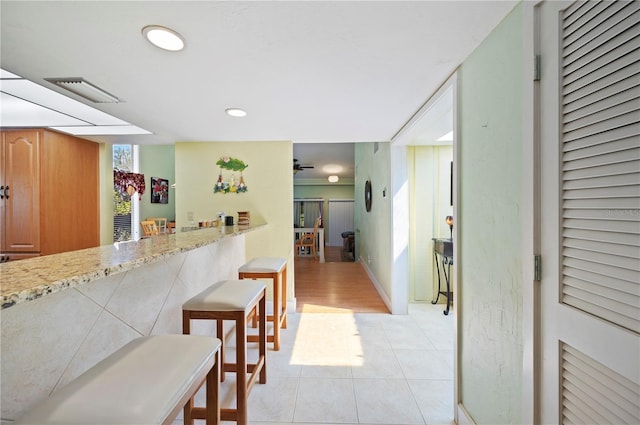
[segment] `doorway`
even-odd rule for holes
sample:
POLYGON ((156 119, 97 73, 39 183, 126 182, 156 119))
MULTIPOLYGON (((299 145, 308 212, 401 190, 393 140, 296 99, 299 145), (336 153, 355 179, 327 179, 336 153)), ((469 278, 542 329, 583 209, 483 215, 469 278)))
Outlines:
POLYGON ((329 224, 328 222, 329 231, 327 245, 334 247, 339 246, 343 246, 344 240, 343 234, 346 232, 354 232, 354 199, 329 199, 329 207, 328 212, 329 224))
POLYGON ((453 239, 454 233, 445 220, 447 216, 453 216, 455 225, 454 202, 454 169, 455 165, 454 152, 454 108, 455 74, 443 86, 421 109, 416 115, 414 121, 407 123, 391 142, 394 147, 404 147, 406 151, 406 178, 409 188, 408 205, 409 213, 408 218, 410 225, 407 282, 408 302, 430 302, 436 298, 438 293, 438 276, 433 251, 433 239, 453 239))

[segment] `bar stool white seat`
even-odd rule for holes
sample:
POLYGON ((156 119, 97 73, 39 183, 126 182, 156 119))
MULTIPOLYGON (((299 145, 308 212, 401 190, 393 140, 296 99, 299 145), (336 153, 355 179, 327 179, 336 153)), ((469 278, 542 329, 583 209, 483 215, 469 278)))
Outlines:
POLYGON ((260 383, 265 384, 267 379, 266 370, 266 284, 259 282, 243 282, 236 280, 226 280, 212 285, 183 304, 183 334, 190 334, 191 320, 199 319, 216 321, 216 334, 222 341, 220 358, 221 370, 220 379, 224 382, 225 372, 236 372, 236 409, 220 408, 220 418, 225 421, 235 421, 241 425, 247 425, 247 401, 250 390, 258 377, 260 383), (248 317, 257 306, 261 315, 257 338, 259 347, 259 354, 256 363, 251 364, 247 363, 247 337, 246 330, 248 317), (236 346, 236 356, 235 363, 229 363, 225 361, 224 320, 233 320, 235 324, 236 346))
MULTIPOLYGON (((273 314, 267 315, 267 320, 273 322, 273 334, 267 334, 267 342, 273 342, 274 351, 280 350, 280 329, 286 329, 287 323, 287 285, 286 278, 287 262, 285 258, 275 257, 257 257, 242 265, 238 270, 239 279, 245 280, 250 279, 273 279, 273 314)), ((249 335, 249 341, 255 340, 255 336, 249 335)))
POLYGON ((216 338, 201 336, 169 335, 156 335, 135 339, 35 406, 15 423, 20 424, 170 424, 184 407, 185 424, 194 424, 193 419, 205 419, 208 425, 218 424, 220 420, 218 392, 219 388, 219 366, 218 357, 221 341, 216 338), (193 396, 206 381, 206 408, 193 407, 193 396))

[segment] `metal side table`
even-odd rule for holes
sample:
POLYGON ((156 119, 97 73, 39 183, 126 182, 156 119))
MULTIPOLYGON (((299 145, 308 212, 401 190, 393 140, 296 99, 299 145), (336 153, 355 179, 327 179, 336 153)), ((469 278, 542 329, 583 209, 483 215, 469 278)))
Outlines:
POLYGON ((434 244, 434 256, 437 268, 438 284, 438 291, 436 299, 432 301, 432 305, 438 302, 440 295, 443 295, 447 298, 446 307, 443 313, 444 315, 448 315, 452 303, 451 284, 450 280, 451 276, 451 266, 454 260, 453 255, 453 240, 449 239, 433 238, 434 244), (442 291, 441 280, 441 270, 446 284, 446 291, 442 291))

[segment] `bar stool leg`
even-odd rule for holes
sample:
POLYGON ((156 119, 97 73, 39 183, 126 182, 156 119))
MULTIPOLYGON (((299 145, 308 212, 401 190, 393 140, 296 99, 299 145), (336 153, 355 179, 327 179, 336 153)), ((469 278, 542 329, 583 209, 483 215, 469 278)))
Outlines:
POLYGON ((275 272, 272 276, 273 284, 273 313, 274 335, 273 339, 274 345, 274 350, 277 351, 280 349, 280 326, 281 304, 281 295, 280 293, 282 289, 279 280, 279 274, 275 272))
MULTIPOLYGON (((196 407, 194 402, 195 396, 188 400, 183 409, 183 424, 195 425, 195 420, 201 418, 205 419, 207 425, 219 425, 221 420, 220 413, 220 402, 219 397, 221 377, 224 378, 223 365, 223 359, 224 355, 223 346, 223 339, 221 339, 221 347, 215 355, 215 364, 211 371, 207 374, 205 382, 206 382, 205 409, 196 407), (202 412, 204 409, 204 418, 196 412, 202 412)), ((183 311, 183 334, 190 334, 190 329, 191 317, 190 312, 183 311)), ((223 321, 216 321, 220 323, 223 321)))
POLYGON ((264 364, 260 372, 260 378, 259 382, 262 384, 266 384, 267 380, 266 359, 267 354, 267 350, 266 345, 267 345, 266 314, 266 294, 259 302, 259 307, 261 312, 259 334, 260 338, 259 343, 259 356, 264 360, 264 364))
POLYGON ((238 316, 236 320, 236 385, 237 395, 236 399, 237 419, 237 424, 247 424, 247 399, 248 395, 247 386, 247 359, 246 352, 247 348, 246 339, 246 327, 245 316, 243 312, 242 317, 238 316))
POLYGON ((282 283, 281 287, 282 293, 282 304, 283 302, 282 309, 283 313, 282 326, 283 330, 287 328, 287 268, 285 264, 281 274, 282 283))
MULTIPOLYGON (((262 279, 269 279, 273 281, 273 314, 268 320, 273 321, 274 326, 273 335, 267 336, 267 342, 274 342, 274 350, 277 351, 280 349, 280 332, 281 328, 286 329, 287 323, 287 292, 286 269, 286 264, 280 272, 270 273, 261 273, 239 272, 239 279, 249 279, 253 280, 262 279)), ((258 315, 254 311, 251 316, 252 324, 254 328, 257 326, 258 319, 258 315)), ((250 335, 248 340, 252 342, 256 341, 255 335, 250 335)))
MULTIPOLYGON (((206 407, 207 405, 206 414, 206 425, 219 425, 221 420, 220 415, 220 403, 219 399, 220 383, 220 372, 221 368, 220 363, 220 350, 216 355, 216 363, 212 371, 207 375, 206 382, 206 407)), ((193 399, 189 400, 192 404, 193 399)))
MULTIPOLYGON (((217 319, 216 322, 216 337, 221 340, 220 358, 221 364, 224 365, 225 363, 225 348, 226 344, 225 341, 226 337, 224 333, 224 321, 217 319)), ((220 376, 220 382, 224 382, 226 378, 225 370, 223 365, 220 376)))

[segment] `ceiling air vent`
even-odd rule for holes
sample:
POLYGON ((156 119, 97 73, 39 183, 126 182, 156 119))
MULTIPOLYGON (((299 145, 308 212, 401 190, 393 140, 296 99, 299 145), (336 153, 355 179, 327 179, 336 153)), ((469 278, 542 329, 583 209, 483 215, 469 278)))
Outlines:
POLYGON ((46 78, 45 80, 74 93, 95 103, 119 103, 120 101, 118 98, 90 83, 82 78, 46 78))

